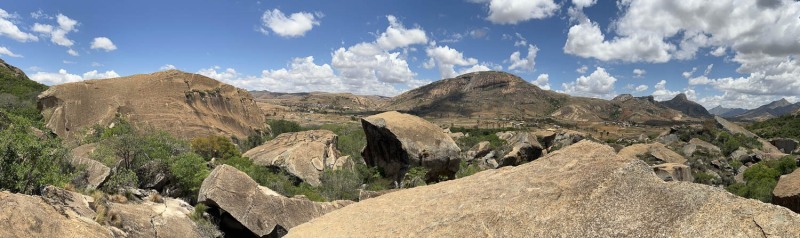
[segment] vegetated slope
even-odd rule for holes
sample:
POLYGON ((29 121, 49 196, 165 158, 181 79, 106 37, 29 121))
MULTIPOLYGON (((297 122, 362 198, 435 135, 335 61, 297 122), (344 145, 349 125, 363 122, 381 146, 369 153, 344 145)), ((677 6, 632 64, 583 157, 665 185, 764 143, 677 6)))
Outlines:
POLYGON ((297 93, 281 93, 266 91, 250 91, 256 101, 282 106, 318 110, 351 111, 371 111, 376 109, 387 101, 388 97, 376 96, 370 96, 356 95, 349 93, 333 93, 319 92, 297 93))
POLYGON ((670 100, 658 103, 672 109, 677 110, 691 117, 698 118, 709 118, 713 117, 703 106, 699 104, 688 99, 684 93, 680 93, 670 100))
POLYGON ((391 99, 383 109, 403 111, 422 116, 439 117, 519 118, 550 117, 573 121, 619 121, 634 120, 641 122, 656 120, 670 121, 685 119, 681 113, 658 105, 651 101, 647 102, 632 97, 611 101, 593 98, 573 97, 569 95, 541 89, 519 77, 508 73, 496 71, 485 71, 465 74, 453 78, 441 80, 404 93, 391 99))
POLYGON ((714 115, 719 116, 726 118, 731 118, 746 112, 747 111, 746 109, 738 108, 726 108, 721 106, 717 106, 707 111, 710 113, 714 115))
POLYGON ((785 115, 775 118, 768 119, 764 121, 754 123, 748 126, 748 130, 749 130, 763 138, 774 138, 778 137, 787 138, 791 138, 796 140, 800 140, 800 113, 794 113, 785 115))
POLYGON ((248 92, 201 75, 187 73, 175 70, 110 79, 94 80, 56 85, 39 95, 39 105, 47 126, 60 136, 69 139, 75 139, 82 133, 82 129, 96 124, 107 125, 117 116, 125 117, 136 126, 146 126, 166 131, 178 137, 187 139, 205 135, 215 134, 245 138, 249 135, 266 130, 264 115, 248 92))
POLYGON ((36 95, 47 89, 47 86, 31 80, 27 76, 23 71, 18 68, 11 65, 0 59, 0 108, 7 110, 15 114, 20 114, 27 117, 37 117, 38 112, 35 107, 35 103, 36 95))
POLYGON ((800 109, 800 103, 793 104, 784 99, 778 100, 757 108, 747 111, 732 118, 732 119, 744 121, 760 121, 785 115, 790 114, 795 111, 800 109))

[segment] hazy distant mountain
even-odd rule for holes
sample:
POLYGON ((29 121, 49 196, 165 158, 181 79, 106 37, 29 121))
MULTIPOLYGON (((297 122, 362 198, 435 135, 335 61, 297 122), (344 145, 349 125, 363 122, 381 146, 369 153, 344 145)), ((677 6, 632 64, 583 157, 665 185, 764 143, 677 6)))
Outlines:
POLYGON ((680 111, 685 114, 691 117, 700 118, 709 118, 713 116, 703 107, 699 104, 688 99, 686 95, 682 93, 680 93, 670 100, 666 101, 660 102, 660 104, 673 109, 680 111))
POLYGON ((747 112, 747 109, 737 108, 726 108, 721 106, 717 106, 708 111, 710 112, 708 113, 726 118, 729 118, 737 116, 743 113, 747 112))
POLYGON ((376 110, 388 101, 389 97, 377 96, 371 96, 356 95, 349 93, 306 92, 300 93, 282 93, 266 91, 250 91, 256 101, 277 105, 289 107, 296 107, 312 109, 324 109, 350 111, 369 111, 376 110))
POLYGON ((762 106, 755 109, 749 110, 733 117, 733 119, 747 121, 762 121, 768 119, 773 118, 792 113, 800 109, 800 103, 793 104, 785 99, 781 99, 762 106))

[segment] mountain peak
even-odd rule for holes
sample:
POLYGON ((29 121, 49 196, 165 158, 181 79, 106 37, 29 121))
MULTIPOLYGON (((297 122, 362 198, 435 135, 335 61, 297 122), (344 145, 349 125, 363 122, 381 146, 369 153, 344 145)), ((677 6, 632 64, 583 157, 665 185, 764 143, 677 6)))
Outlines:
POLYGON ((679 94, 675 96, 672 100, 688 101, 688 97, 683 93, 679 93, 679 94))

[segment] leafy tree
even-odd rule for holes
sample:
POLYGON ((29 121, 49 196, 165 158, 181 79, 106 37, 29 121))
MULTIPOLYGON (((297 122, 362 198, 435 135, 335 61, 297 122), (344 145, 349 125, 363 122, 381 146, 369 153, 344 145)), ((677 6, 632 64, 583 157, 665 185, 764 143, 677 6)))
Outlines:
POLYGON ((302 131, 303 129, 298 123, 291 121, 281 119, 279 120, 268 120, 267 123, 271 128, 272 132, 272 137, 276 137, 281 134, 283 133, 294 132, 302 131))
POLYGON ((201 156, 207 160, 214 158, 225 159, 241 156, 241 153, 231 141, 231 140, 225 137, 221 136, 211 135, 213 136, 201 137, 196 138, 191 141, 191 147, 193 151, 201 156))
POLYGON ((180 186, 186 194, 192 198, 192 200, 195 200, 202 182, 210 173, 210 171, 206 164, 204 159, 198 155, 193 153, 184 153, 174 158, 170 164, 170 171, 172 174, 177 179, 180 186))
POLYGON ((800 114, 793 115, 786 115, 779 117, 770 119, 760 122, 756 122, 747 127, 748 129, 754 133, 764 138, 777 138, 775 137, 791 138, 796 140, 800 140, 800 114))
POLYGON ((771 202, 772 196, 772 192, 777 184, 778 180, 781 175, 793 172, 797 167, 794 156, 787 156, 779 160, 767 161, 758 163, 747 169, 743 175, 746 181, 745 183, 736 183, 731 185, 726 188, 729 192, 736 194, 743 197, 751 198, 760 200, 764 202, 771 202))

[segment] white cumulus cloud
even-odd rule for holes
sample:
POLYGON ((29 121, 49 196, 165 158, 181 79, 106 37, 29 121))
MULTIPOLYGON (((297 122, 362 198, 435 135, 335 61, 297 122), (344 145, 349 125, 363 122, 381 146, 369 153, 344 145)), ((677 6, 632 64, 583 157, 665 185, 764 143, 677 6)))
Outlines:
POLYGON ((72 74, 68 72, 64 69, 60 69, 59 71, 54 73, 48 72, 37 72, 31 75, 30 78, 35 81, 39 82, 46 85, 56 85, 66 83, 75 82, 92 79, 97 79, 112 78, 121 77, 117 73, 112 70, 101 72, 94 70, 86 72, 82 75, 72 74))
POLYGON ((490 68, 484 65, 478 65, 478 59, 465 57, 463 53, 455 49, 448 46, 439 46, 431 45, 426 51, 427 56, 429 57, 429 61, 423 66, 427 68, 431 68, 435 65, 438 69, 441 78, 452 78, 460 74, 471 70, 462 70, 457 73, 455 69, 456 66, 468 67, 473 71, 471 72, 487 70, 490 68))
POLYGON ((386 17, 390 24, 385 31, 379 37, 376 41, 377 45, 386 50, 391 50, 404 47, 415 44, 422 44, 427 43, 428 40, 425 31, 419 28, 411 29, 407 29, 399 22, 395 16, 390 15, 386 17))
POLYGON ((0 9, 0 36, 5 36, 20 42, 38 41, 38 37, 32 34, 21 31, 15 23, 10 20, 17 17, 16 16, 7 12, 3 9, 0 9))
POLYGON ((21 55, 19 55, 12 52, 12 51, 5 47, 0 46, 0 55, 6 55, 10 57, 24 57, 21 55))
POLYGON ((531 83, 542 89, 546 90, 550 90, 549 77, 549 75, 547 74, 540 74, 535 81, 534 81, 531 83))
POLYGON ((491 0, 488 2, 489 6, 489 16, 486 18, 491 22, 497 24, 515 24, 534 19, 543 19, 553 16, 559 10, 559 5, 552 0, 491 0))
POLYGON ((535 60, 539 48, 533 45, 529 45, 527 55, 525 58, 521 58, 521 54, 519 51, 515 51, 510 57, 509 60, 512 64, 507 68, 510 70, 533 71, 535 66, 535 60))
POLYGON ((91 44, 91 49, 98 49, 103 50, 107 52, 113 51, 117 49, 117 47, 109 38, 105 37, 95 37, 91 44))
POLYGON ((618 80, 612 76, 602 67, 596 67, 595 71, 590 74, 591 75, 578 77, 575 82, 566 83, 562 83, 563 91, 569 94, 579 96, 583 96, 599 98, 610 98, 614 96, 614 83, 618 80))
POLYGON ((50 37, 51 42, 61 46, 70 47, 74 45, 74 41, 68 38, 67 34, 77 31, 76 26, 79 25, 79 22, 66 16, 62 14, 58 14, 56 17, 57 26, 47 24, 35 23, 32 30, 45 36, 50 37))
POLYGON ((271 31, 282 37, 299 37, 303 36, 315 26, 321 25, 319 19, 323 15, 320 13, 315 13, 301 12, 293 13, 287 16, 277 8, 272 10, 268 10, 263 13, 261 20, 262 25, 261 32, 267 34, 271 31))
POLYGON ((643 77, 646 73, 646 70, 642 69, 639 69, 637 68, 633 70, 634 77, 639 78, 643 77))

